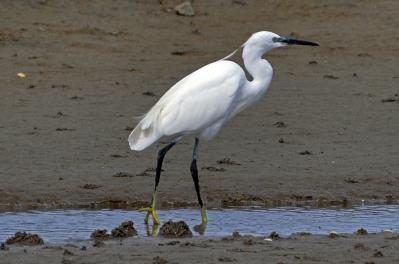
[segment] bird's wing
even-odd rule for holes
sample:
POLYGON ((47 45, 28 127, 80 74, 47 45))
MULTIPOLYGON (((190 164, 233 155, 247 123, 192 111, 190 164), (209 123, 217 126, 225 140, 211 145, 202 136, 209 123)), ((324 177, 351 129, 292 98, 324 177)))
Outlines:
POLYGON ((242 87, 246 79, 245 74, 241 67, 234 62, 221 60, 207 65, 201 68, 182 79, 167 91, 143 118, 129 136, 129 141, 130 147, 134 150, 141 150, 147 147, 161 137, 199 131, 206 128, 222 119, 227 117, 238 98, 242 87))
POLYGON ((164 135, 171 135, 193 131, 201 130, 228 116, 232 106, 236 100, 242 86, 245 76, 244 72, 238 65, 233 62, 225 61, 219 61, 201 68, 184 79, 176 87, 172 87, 170 93, 165 94, 165 101, 162 97, 160 101, 161 106, 160 108, 157 122, 164 135))

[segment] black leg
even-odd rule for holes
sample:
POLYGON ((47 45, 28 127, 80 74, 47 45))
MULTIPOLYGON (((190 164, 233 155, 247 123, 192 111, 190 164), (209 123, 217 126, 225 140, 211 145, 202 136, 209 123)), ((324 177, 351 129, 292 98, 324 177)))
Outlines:
POLYGON ((200 190, 197 165, 196 161, 197 157, 197 150, 199 142, 199 138, 195 138, 195 143, 193 153, 192 163, 191 164, 190 169, 193 181, 194 181, 195 188, 197 196, 198 202, 201 208, 203 207, 203 202, 201 198, 200 191, 200 190))
POLYGON ((154 192, 155 192, 159 183, 160 177, 161 174, 163 161, 166 154, 176 143, 177 142, 173 141, 163 148, 158 152, 157 163, 156 172, 155 183, 154 192))
POLYGON ((177 140, 174 141, 173 141, 163 148, 158 152, 157 163, 155 182, 155 184, 151 202, 151 207, 138 209, 140 210, 138 211, 146 212, 148 212, 147 213, 144 219, 144 223, 148 223, 150 213, 152 215, 154 224, 159 226, 160 222, 155 211, 156 199, 157 193, 157 189, 159 182, 162 169, 162 166, 163 160, 167 152, 176 144, 177 140))
POLYGON ((196 160, 197 160, 197 154, 199 142, 199 138, 195 138, 195 142, 193 151, 192 162, 190 168, 191 173, 195 188, 197 196, 198 202, 201 208, 201 212, 202 224, 206 224, 208 220, 207 219, 206 210, 203 203, 200 192, 200 190, 198 172, 196 160))

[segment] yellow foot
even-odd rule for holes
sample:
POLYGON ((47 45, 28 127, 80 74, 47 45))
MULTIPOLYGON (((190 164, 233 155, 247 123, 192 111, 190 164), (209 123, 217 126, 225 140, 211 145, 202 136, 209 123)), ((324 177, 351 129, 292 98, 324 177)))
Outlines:
POLYGON ((201 207, 201 215, 202 225, 206 225, 208 222, 208 220, 205 206, 201 207))
POLYGON ((146 208, 142 208, 137 211, 142 212, 146 212, 146 215, 144 219, 144 223, 147 224, 148 224, 149 217, 150 213, 152 216, 154 225, 159 225, 160 223, 159 219, 158 218, 154 208, 150 207, 146 208))

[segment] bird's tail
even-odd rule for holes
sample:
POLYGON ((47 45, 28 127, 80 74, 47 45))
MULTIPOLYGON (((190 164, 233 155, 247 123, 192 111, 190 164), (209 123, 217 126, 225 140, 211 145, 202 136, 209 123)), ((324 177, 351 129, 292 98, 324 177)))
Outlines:
POLYGON ((132 150, 139 151, 143 150, 159 139, 162 135, 160 135, 154 126, 153 121, 151 117, 148 112, 148 114, 144 116, 144 117, 134 129, 131 133, 128 138, 129 145, 132 150))

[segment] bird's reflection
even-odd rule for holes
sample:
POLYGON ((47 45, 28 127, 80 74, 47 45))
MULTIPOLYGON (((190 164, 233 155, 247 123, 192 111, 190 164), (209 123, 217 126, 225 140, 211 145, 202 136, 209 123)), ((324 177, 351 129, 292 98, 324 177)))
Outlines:
POLYGON ((147 224, 145 224, 146 232, 147 236, 157 237, 159 232, 159 225, 155 224, 151 225, 147 224))
POLYGON ((204 235, 206 230, 207 224, 206 224, 200 223, 202 224, 196 225, 194 226, 193 230, 199 234, 202 235, 204 235))

